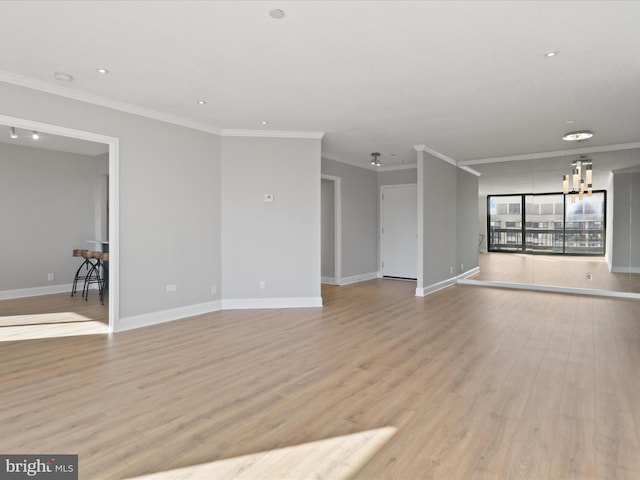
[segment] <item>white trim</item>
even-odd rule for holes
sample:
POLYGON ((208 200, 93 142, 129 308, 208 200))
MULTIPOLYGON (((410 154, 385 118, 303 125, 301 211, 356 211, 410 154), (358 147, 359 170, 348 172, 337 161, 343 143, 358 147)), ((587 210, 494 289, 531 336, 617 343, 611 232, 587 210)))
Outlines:
POLYGON ((476 267, 471 269, 465 272, 458 275, 457 277, 458 281, 461 280, 466 279, 470 277, 479 273, 480 273, 480 267, 478 266, 476 267))
POLYGON ((417 164, 417 236, 418 234, 416 249, 417 247, 417 286, 423 285, 424 279, 424 151, 417 150, 416 158, 417 164))
POLYGON ((179 320, 194 316, 213 312, 221 310, 221 300, 208 302, 165 310, 126 317, 121 318, 116 330, 118 332, 165 323, 171 321, 179 320))
POLYGON ((220 134, 225 137, 257 137, 280 138, 320 139, 324 137, 324 132, 316 131, 288 131, 266 130, 233 129, 232 129, 221 129, 220 134))
POLYGON ((466 166, 459 166, 459 168, 472 174, 476 176, 480 177, 482 174, 471 168, 466 166))
POLYGON ((378 278, 378 272, 373 272, 342 278, 338 284, 342 286, 367 281, 378 278))
POLYGON ((108 136, 92 132, 78 130, 46 123, 14 117, 0 115, 0 123, 30 130, 89 141, 108 144, 109 150, 109 262, 109 332, 116 331, 119 318, 119 198, 120 184, 119 163, 119 138, 108 136))
POLYGON ((415 296, 419 296, 423 297, 436 292, 443 289, 456 284, 457 280, 456 276, 442 281, 430 285, 423 288, 416 288, 416 292, 415 296))
POLYGON ((70 293, 72 288, 72 284, 58 284, 60 285, 55 285, 35 287, 7 290, 0 291, 0 300, 4 300, 44 295, 64 293, 70 293))
POLYGON ((334 279, 332 283, 336 285, 340 285, 342 270, 341 271, 342 265, 342 212, 341 201, 342 195, 341 190, 341 178, 336 176, 321 174, 321 179, 329 180, 334 182, 334 279))
POLYGON ((457 281, 459 284, 491 287, 517 289, 549 292, 599 296, 625 298, 640 299, 640 293, 636 293, 616 291, 612 291, 593 289, 567 287, 551 286, 532 284, 504 282, 465 279, 457 281))
POLYGON ((291 308, 303 308, 322 307, 322 297, 293 297, 283 298, 258 298, 236 299, 222 299, 222 310, 243 309, 268 309, 291 308))
POLYGON ((201 131, 220 135, 221 129, 218 127, 157 111, 118 101, 47 82, 0 70, 0 81, 3 82, 28 88, 95 105, 173 124, 201 131))
POLYGON ((615 273, 631 273, 636 274, 640 273, 640 267, 627 266, 623 266, 617 267, 611 266, 610 271, 610 272, 615 273))
POLYGON ((461 161, 458 163, 465 166, 492 163, 496 163, 512 161, 528 160, 558 157, 563 157, 568 155, 583 154, 614 151, 640 148, 640 142, 635 142, 631 143, 590 147, 575 148, 565 150, 515 155, 499 157, 476 159, 461 161))
POLYGON ((336 285, 335 277, 328 277, 322 276, 321 279, 321 283, 324 284, 336 285))
POLYGON ((453 165, 458 167, 458 162, 455 160, 435 150, 430 148, 423 144, 421 145, 414 145, 415 151, 422 151, 428 153, 433 156, 453 165))

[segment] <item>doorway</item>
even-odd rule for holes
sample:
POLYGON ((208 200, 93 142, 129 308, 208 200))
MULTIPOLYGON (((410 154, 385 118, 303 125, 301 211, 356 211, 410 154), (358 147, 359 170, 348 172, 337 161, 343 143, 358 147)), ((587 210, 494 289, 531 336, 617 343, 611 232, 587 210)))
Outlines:
POLYGON ((341 270, 342 263, 341 230, 341 181, 340 177, 322 174, 321 177, 321 283, 340 285, 342 277, 341 270))
POLYGON ((108 192, 106 196, 108 200, 108 238, 106 239, 109 243, 108 316, 108 331, 113 332, 116 327, 119 316, 119 270, 118 266, 119 252, 119 139, 90 132, 82 131, 36 121, 17 118, 0 114, 0 124, 56 136, 105 144, 108 148, 108 192))

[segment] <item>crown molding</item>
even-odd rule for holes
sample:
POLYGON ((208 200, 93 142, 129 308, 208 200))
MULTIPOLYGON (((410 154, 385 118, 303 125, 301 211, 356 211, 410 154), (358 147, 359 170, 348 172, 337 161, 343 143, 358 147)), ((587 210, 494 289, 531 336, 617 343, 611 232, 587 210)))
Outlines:
POLYGON ((416 151, 423 151, 433 156, 453 165, 458 167, 458 162, 455 160, 435 150, 430 148, 423 144, 419 145, 415 145, 413 146, 416 151))
POLYGON ((322 139, 324 135, 324 132, 316 131, 289 131, 267 130, 256 130, 234 129, 221 129, 220 134, 224 137, 253 137, 276 138, 288 138, 311 139, 322 139))
POLYGON ((479 177, 481 176, 481 173, 469 167, 465 166, 459 166, 459 168, 472 174, 479 177))
POLYGON ((544 158, 562 157, 568 155, 596 153, 623 150, 640 148, 640 142, 632 142, 632 143, 609 145, 593 147, 586 147, 555 151, 516 155, 499 157, 477 159, 460 161, 459 165, 464 166, 513 161, 532 160, 544 158))
POLYGON ((0 70, 0 82, 11 84, 83 102, 152 119, 209 133, 220 135, 221 131, 219 127, 214 126, 146 108, 118 101, 81 91, 24 76, 0 70))

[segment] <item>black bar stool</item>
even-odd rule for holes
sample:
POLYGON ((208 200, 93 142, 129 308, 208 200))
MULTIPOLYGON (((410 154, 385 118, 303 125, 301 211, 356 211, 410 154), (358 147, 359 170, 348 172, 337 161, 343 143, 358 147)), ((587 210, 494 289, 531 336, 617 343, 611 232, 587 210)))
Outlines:
POLYGON ((106 285, 106 266, 104 262, 108 261, 108 253, 106 253, 95 251, 90 251, 88 254, 91 267, 85 276, 83 290, 83 296, 87 302, 89 291, 91 284, 97 284, 101 304, 104 305, 104 293, 106 285))
MULTIPOLYGON (((90 261, 89 250, 73 249, 73 257, 80 257, 84 258, 84 260, 77 270, 74 277, 72 288, 71 297, 72 297, 76 294, 78 281, 84 281, 86 278, 88 273, 93 266, 93 263, 90 261)), ((84 289, 83 291, 83 298, 84 296, 84 289)))

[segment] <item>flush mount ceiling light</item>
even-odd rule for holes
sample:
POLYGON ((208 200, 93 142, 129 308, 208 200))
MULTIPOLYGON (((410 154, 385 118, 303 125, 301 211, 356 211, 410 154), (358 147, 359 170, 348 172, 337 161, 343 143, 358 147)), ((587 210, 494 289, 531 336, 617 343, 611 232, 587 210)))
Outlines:
POLYGON ((267 125, 268 123, 268 121, 261 121, 261 125, 267 125))
POLYGON ((198 100, 195 102, 199 105, 205 105, 207 102, 204 100, 198 100))
POLYGON ((97 68, 96 71, 100 74, 105 75, 111 72, 107 69, 103 68, 97 68))
POLYGON ((593 137, 593 132, 586 130, 581 130, 579 131, 575 131, 567 133, 562 137, 563 140, 568 141, 580 141, 588 139, 593 137))
POLYGON ((34 140, 38 140, 40 137, 37 131, 33 131, 32 134, 32 139, 34 140))
POLYGON ((378 167, 379 167, 382 165, 380 160, 379 159, 379 158, 381 154, 377 152, 372 152, 374 153, 371 153, 372 158, 370 163, 375 166, 378 167))
POLYGON ((56 80, 65 82, 69 83, 73 81, 74 79, 75 78, 71 75, 67 73, 61 72, 55 72, 53 75, 56 80))
POLYGON ((280 19, 284 17, 285 16, 285 12, 283 10, 279 9, 273 9, 269 11, 269 16, 274 19, 280 19))
POLYGON ((550 58, 555 56, 558 55, 559 52, 557 51, 552 51, 545 54, 545 57, 550 58))
POLYGON ((13 139, 17 139, 18 137, 15 127, 10 127, 10 137, 13 139))

